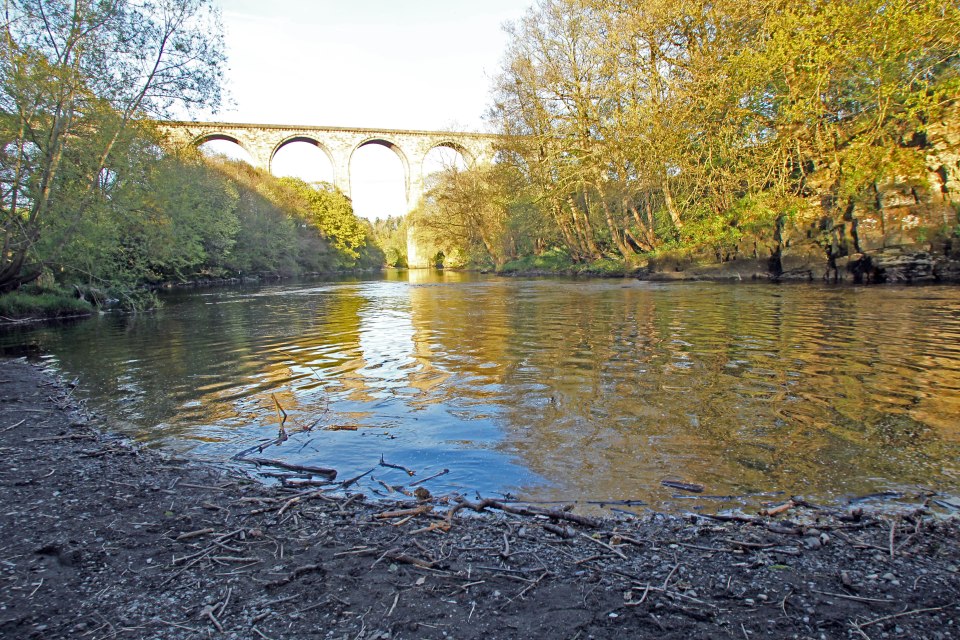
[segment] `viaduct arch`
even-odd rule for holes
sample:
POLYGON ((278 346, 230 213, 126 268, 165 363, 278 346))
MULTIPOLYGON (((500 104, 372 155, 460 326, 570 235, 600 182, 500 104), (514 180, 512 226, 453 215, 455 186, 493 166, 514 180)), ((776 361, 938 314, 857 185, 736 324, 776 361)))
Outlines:
POLYGON ((399 157, 404 171, 404 184, 408 210, 415 208, 424 194, 423 163, 428 153, 436 147, 446 147, 459 151, 469 166, 493 162, 495 151, 495 145, 500 136, 477 133, 290 125, 181 121, 161 121, 158 126, 172 144, 178 146, 196 145, 215 140, 225 140, 235 143, 249 153, 255 166, 270 172, 273 159, 279 149, 293 142, 306 142, 316 146, 329 158, 333 169, 334 183, 346 196, 351 197, 350 161, 356 150, 365 145, 376 144, 389 148, 399 157))

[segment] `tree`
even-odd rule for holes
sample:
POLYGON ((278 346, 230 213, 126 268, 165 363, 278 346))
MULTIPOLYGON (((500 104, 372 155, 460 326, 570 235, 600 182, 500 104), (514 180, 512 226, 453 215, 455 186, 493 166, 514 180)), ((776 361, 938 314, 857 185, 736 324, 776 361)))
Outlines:
POLYGON ((368 229, 364 223, 354 215, 351 200, 334 186, 324 183, 315 187, 298 178, 282 178, 279 183, 298 196, 301 201, 295 210, 305 223, 317 231, 333 245, 342 255, 345 266, 353 266, 354 261, 360 256, 359 250, 367 244, 368 229))
POLYGON ((456 250, 467 256, 483 256, 482 262, 499 267, 517 255, 519 234, 532 232, 533 228, 529 221, 530 207, 524 196, 525 187, 522 176, 508 163, 484 165, 463 169, 452 166, 432 176, 432 185, 418 208, 412 213, 411 224, 447 255, 456 250))
POLYGON ((0 294, 37 278, 53 255, 39 256, 35 247, 51 229, 68 235, 82 222, 102 193, 100 186, 126 136, 138 121, 167 114, 174 105, 189 107, 217 106, 225 57, 217 13, 208 0, 6 0, 0 55, 0 225, 4 243, 0 255, 0 294))
POLYGON ((696 248, 709 247, 720 256, 736 255, 746 234, 779 248, 785 220, 798 211, 829 203, 823 214, 848 216, 856 205, 876 208, 885 180, 924 181, 925 127, 960 95, 960 3, 928 0, 841 0, 836 2, 768 0, 752 3, 729 0, 541 0, 508 31, 510 39, 502 71, 495 82, 492 118, 509 141, 506 158, 526 176, 539 207, 549 212, 572 257, 586 261, 608 254, 630 261, 637 251, 651 251, 666 243, 696 248))

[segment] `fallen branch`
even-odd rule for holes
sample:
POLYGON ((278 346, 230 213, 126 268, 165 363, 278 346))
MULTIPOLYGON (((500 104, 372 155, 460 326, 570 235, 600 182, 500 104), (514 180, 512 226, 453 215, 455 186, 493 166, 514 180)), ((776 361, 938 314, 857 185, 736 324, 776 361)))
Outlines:
POLYGON ((303 575, 315 571, 323 571, 323 567, 318 564, 311 564, 298 567, 285 577, 266 583, 266 588, 278 587, 289 583, 303 575))
POLYGON ((319 467, 289 463, 278 460, 262 458, 242 458, 239 460, 262 466, 270 466, 288 470, 306 472, 334 479, 337 475, 337 470, 330 468, 319 467))
POLYGON ((376 468, 375 466, 368 471, 359 475, 344 481, 339 484, 344 490, 357 482, 364 477, 372 473, 376 468))
POLYGON ((760 510, 758 515, 772 517, 785 512, 793 508, 798 505, 792 500, 788 500, 787 502, 779 506, 760 510))
POLYGON ((457 504, 448 511, 447 516, 448 521, 452 521, 453 516, 461 509, 468 508, 479 513, 488 508, 492 508, 516 515, 531 516, 545 516, 552 519, 568 521, 592 528, 600 528, 600 523, 591 518, 561 510, 538 509, 530 506, 510 505, 497 500, 487 498, 475 503, 460 497, 457 504))
POLYGON ((620 557, 626 561, 627 557, 623 552, 616 548, 597 539, 590 536, 585 533, 579 534, 584 538, 607 549, 620 557))
POLYGON ((385 558, 393 561, 429 569, 434 568, 436 563, 411 556, 402 552, 396 547, 385 552, 371 565, 374 566, 385 558))
POLYGON ((666 487, 694 493, 702 493, 705 487, 701 484, 691 483, 669 480, 662 480, 660 484, 666 487))
POLYGON ((203 529, 197 530, 183 533, 176 537, 175 540, 180 541, 187 540, 196 537, 202 536, 210 533, 214 533, 216 531, 212 528, 205 528, 203 529))
POLYGON ((449 469, 445 469, 431 476, 416 481, 409 484, 411 487, 419 485, 429 480, 431 480, 449 473, 449 469))
POLYGON ((880 617, 863 623, 855 624, 857 627, 861 628, 896 618, 928 612, 939 611, 945 609, 946 605, 943 606, 926 608, 912 610, 880 617))
POLYGON ((423 505, 418 507, 393 511, 388 511, 377 514, 373 517, 377 519, 388 519, 398 517, 414 516, 427 513, 433 509, 433 505, 423 505))
POLYGON ((405 472, 410 476, 415 476, 415 471, 409 469, 400 465, 389 463, 386 462, 383 455, 381 455, 379 465, 382 466, 397 469, 405 472))

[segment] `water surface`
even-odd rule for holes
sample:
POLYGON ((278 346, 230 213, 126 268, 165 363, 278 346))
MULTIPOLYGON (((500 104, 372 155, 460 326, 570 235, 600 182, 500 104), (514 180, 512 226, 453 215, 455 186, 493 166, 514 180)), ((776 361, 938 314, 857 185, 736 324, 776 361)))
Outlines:
MULTIPOLYGON (((830 287, 814 285, 651 283, 627 280, 506 279, 466 274, 399 272, 381 278, 174 293, 158 313, 135 316, 107 315, 67 327, 38 329, 0 335, 0 348, 35 343, 66 376, 80 376, 79 394, 129 435, 149 443, 224 462, 242 449, 275 437, 279 424, 274 397, 288 414, 287 429, 316 425, 263 454, 293 462, 336 467, 344 479, 376 467, 380 457, 415 470, 419 479, 448 467, 450 473, 427 484, 436 492, 456 490, 551 500, 642 500, 657 508, 688 508, 661 480, 703 483, 709 496, 740 496, 748 504, 778 492, 831 501, 881 491, 912 491, 925 486, 956 493, 960 483, 960 289, 954 287, 830 287)), ((371 475, 392 484, 408 480, 402 471, 380 467, 371 475)), ((381 486, 369 476, 363 480, 369 490, 381 486)))

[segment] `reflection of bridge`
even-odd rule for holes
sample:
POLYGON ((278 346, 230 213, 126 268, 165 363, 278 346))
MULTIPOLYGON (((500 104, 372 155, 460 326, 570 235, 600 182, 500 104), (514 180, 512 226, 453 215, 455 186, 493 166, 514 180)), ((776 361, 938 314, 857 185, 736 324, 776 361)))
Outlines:
POLYGON ((493 161, 497 136, 485 134, 471 133, 309 126, 177 121, 165 121, 158 124, 171 143, 179 145, 196 145, 215 140, 225 140, 235 143, 249 153, 256 167, 270 171, 273 158, 280 149, 293 142, 305 142, 315 145, 328 157, 332 166, 334 184, 347 195, 351 195, 350 174, 350 160, 358 148, 372 144, 384 146, 395 152, 403 165, 405 190, 408 209, 413 209, 422 197, 424 188, 423 164, 428 152, 437 147, 448 147, 460 153, 469 166, 493 161))

